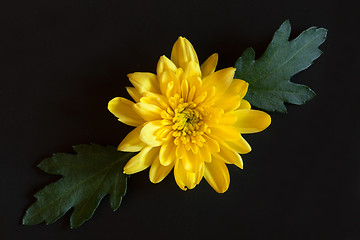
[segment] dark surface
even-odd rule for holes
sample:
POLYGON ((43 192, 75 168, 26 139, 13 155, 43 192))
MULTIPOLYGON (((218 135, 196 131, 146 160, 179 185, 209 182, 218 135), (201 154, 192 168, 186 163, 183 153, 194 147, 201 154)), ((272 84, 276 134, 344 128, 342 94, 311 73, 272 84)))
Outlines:
POLYGON ((358 70, 360 62, 358 19, 359 8, 349 1, 211 1, 88 1, 9 1, 0 9, 1 107, 1 196, 0 239, 7 239, 228 239, 334 239, 341 240, 360 239, 360 198, 359 129, 358 70), (289 114, 272 114, 272 126, 262 133, 245 136, 253 147, 253 152, 243 156, 245 167, 243 171, 230 166, 231 182, 229 190, 224 194, 217 194, 204 180, 194 190, 183 192, 177 186, 171 173, 162 183, 156 185, 149 183, 147 170, 129 178, 128 191, 119 210, 111 212, 107 197, 103 200, 92 219, 76 230, 69 230, 69 213, 53 225, 21 226, 21 220, 27 207, 34 201, 33 194, 44 186, 58 178, 39 171, 35 166, 44 158, 55 152, 72 152, 71 145, 94 142, 105 145, 117 145, 131 128, 119 123, 107 110, 107 102, 115 96, 127 96, 124 86, 130 86, 125 74, 136 71, 154 71, 158 58, 163 54, 170 56, 171 47, 179 35, 185 36, 194 44, 201 62, 214 52, 219 52, 219 69, 233 65, 244 49, 252 45, 259 56, 265 49, 275 31, 285 19, 291 19, 294 37, 311 25, 328 28, 328 39, 320 48, 325 52, 309 69, 295 76, 292 80, 309 85, 318 95, 305 106, 288 106, 289 114))

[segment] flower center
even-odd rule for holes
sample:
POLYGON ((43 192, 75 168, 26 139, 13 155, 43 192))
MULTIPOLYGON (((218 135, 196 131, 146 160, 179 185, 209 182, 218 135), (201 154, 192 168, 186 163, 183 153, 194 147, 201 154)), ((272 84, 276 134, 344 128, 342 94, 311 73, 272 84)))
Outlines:
POLYGON ((175 108, 175 115, 172 121, 173 121, 174 125, 171 127, 175 130, 181 131, 186 133, 187 134, 192 134, 196 131, 199 130, 201 125, 203 125, 202 116, 199 111, 195 108, 195 104, 190 104, 184 103, 186 104, 180 104, 176 110, 175 108))
POLYGON ((163 119, 172 122, 172 129, 171 133, 174 138, 174 144, 176 145, 183 144, 187 150, 194 149, 194 151, 197 151, 199 147, 202 147, 205 140, 202 135, 205 133, 209 133, 210 130, 204 120, 207 115, 207 113, 201 105, 202 104, 198 105, 193 102, 184 102, 184 99, 177 94, 169 99, 171 107, 166 110, 162 114, 163 119))
POLYGON ((194 103, 183 103, 178 105, 174 112, 173 123, 172 129, 174 130, 172 135, 175 137, 174 142, 177 146, 180 143, 184 144, 187 149, 189 150, 193 144, 197 145, 198 147, 202 147, 205 140, 202 136, 207 128, 207 124, 204 124, 203 117, 203 113, 198 109, 194 103))
POLYGON ((213 107, 213 101, 206 99, 208 92, 204 91, 196 97, 193 97, 190 90, 189 96, 185 95, 185 99, 177 93, 168 98, 168 105, 166 111, 165 109, 160 113, 164 124, 168 126, 168 127, 157 133, 159 137, 165 140, 171 137, 175 145, 183 145, 187 151, 192 150, 194 154, 198 153, 199 149, 204 146, 206 136, 204 134, 208 135, 212 133, 210 127, 213 124, 218 124, 220 117, 223 112, 223 110, 219 108, 213 107))

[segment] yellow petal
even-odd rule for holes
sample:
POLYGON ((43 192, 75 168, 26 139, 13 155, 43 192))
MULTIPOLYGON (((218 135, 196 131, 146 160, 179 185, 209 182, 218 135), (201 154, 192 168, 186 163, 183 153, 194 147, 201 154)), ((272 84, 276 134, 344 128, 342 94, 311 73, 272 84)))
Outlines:
POLYGON ((161 120, 162 118, 160 115, 163 110, 157 106, 151 104, 140 102, 133 105, 133 108, 136 113, 146 121, 148 121, 161 120))
POLYGON ((176 146, 174 143, 173 139, 171 139, 168 141, 163 143, 163 144, 161 147, 159 157, 160 162, 163 166, 167 166, 175 162, 176 158, 176 146))
POLYGON ((235 141, 230 142, 226 142, 229 146, 230 147, 237 152, 241 154, 245 154, 251 151, 251 147, 247 141, 241 136, 241 138, 235 141))
POLYGON ((230 85, 227 91, 227 93, 232 94, 238 95, 241 99, 244 98, 247 92, 249 84, 246 82, 240 79, 233 79, 233 80, 230 85))
POLYGON ((142 141, 148 145, 153 147, 158 146, 162 145, 162 141, 156 133, 157 133, 157 130, 159 130, 166 126, 163 125, 160 119, 155 121, 152 121, 145 124, 140 133, 140 137, 141 141, 142 141))
POLYGON ((207 145, 209 150, 212 152, 210 153, 215 153, 220 151, 220 148, 218 142, 206 134, 203 135, 203 136, 205 140, 205 145, 207 145))
POLYGON ((236 109, 240 106, 241 102, 241 99, 239 95, 225 94, 222 97, 215 102, 215 106, 219 106, 218 107, 223 109, 225 113, 228 112, 232 111, 236 109))
POLYGON ((241 135, 238 129, 230 125, 217 125, 209 127, 211 128, 211 135, 214 135, 226 141, 233 141, 239 139, 241 135))
POLYGON ((227 68, 217 71, 203 79, 203 85, 206 86, 215 86, 216 90, 216 95, 218 98, 227 90, 231 83, 233 79, 235 72, 235 68, 229 67, 231 68, 227 68))
POLYGON ((179 37, 177 41, 175 43, 172 49, 171 57, 171 61, 178 67, 185 69, 187 64, 191 61, 195 61, 195 62, 199 63, 197 55, 192 45, 187 39, 183 37, 179 37))
POLYGON ((159 139, 162 141, 160 142, 168 141, 171 137, 172 139, 172 125, 166 125, 168 120, 161 120, 161 121, 164 126, 157 130, 155 133, 157 137, 157 139, 159 139))
POLYGON ((180 160, 179 162, 175 164, 174 170, 174 174, 175 180, 178 185, 181 189, 185 191, 189 188, 191 189, 191 188, 195 187, 196 182, 194 173, 189 173, 186 171, 184 169, 180 160))
POLYGON ((173 95, 180 92, 180 81, 178 77, 177 77, 175 73, 168 71, 164 71, 158 76, 159 80, 160 87, 162 95, 166 95, 170 90, 173 91, 169 94, 172 95, 173 95), (169 89, 169 86, 171 82, 171 85, 172 89, 169 89))
POLYGON ((143 123, 144 121, 133 109, 134 102, 131 101, 121 97, 117 97, 108 102, 108 110, 118 118, 118 120, 128 125, 133 126, 137 126, 143 123))
POLYGON ((197 91, 194 97, 192 98, 194 98, 193 102, 198 105, 202 103, 207 102, 207 104, 212 105, 214 102, 212 100, 215 94, 216 89, 215 86, 211 86, 207 85, 209 86, 201 86, 203 87, 199 88, 199 91, 197 91))
POLYGON ((151 92, 147 92, 143 94, 143 97, 141 97, 140 102, 151 104, 155 105, 165 110, 169 107, 168 99, 163 95, 158 94, 151 92))
POLYGON ((217 65, 218 59, 218 55, 217 53, 213 53, 201 66, 201 70, 203 78, 204 78, 213 73, 214 73, 215 70, 217 65))
POLYGON ((213 155, 215 156, 219 159, 220 159, 226 163, 235 165, 242 169, 243 167, 243 162, 241 157, 235 150, 228 146, 225 142, 220 139, 218 139, 220 147, 220 152, 213 155))
POLYGON ((185 69, 184 68, 183 78, 188 80, 190 83, 190 79, 200 77, 201 79, 202 74, 198 62, 192 61, 190 61, 187 65, 185 69))
POLYGON ((142 128, 142 126, 138 126, 128 134, 127 135, 122 141, 118 147, 117 150, 120 151, 131 152, 135 152, 139 151, 143 148, 147 146, 146 144, 141 141, 139 136, 142 128))
POLYGON ((205 162, 211 162, 211 152, 208 147, 209 146, 205 145, 203 146, 199 149, 199 153, 200 159, 201 159, 205 162))
POLYGON ((184 157, 185 156, 185 152, 186 150, 183 144, 178 144, 180 145, 177 145, 176 151, 176 155, 177 159, 180 159, 184 157))
POLYGON ((158 183, 162 181, 169 173, 173 167, 174 165, 174 161, 173 163, 168 165, 169 166, 163 166, 160 162, 159 157, 156 157, 151 166, 149 173, 149 177, 151 182, 154 183, 158 183))
POLYGON ((182 79, 182 78, 184 71, 182 68, 178 68, 176 71, 176 73, 175 73, 178 78, 181 79, 182 79))
POLYGON ((203 164, 203 160, 201 159, 199 154, 194 154, 193 151, 189 150, 186 150, 185 153, 184 157, 181 159, 185 170, 190 172, 195 173, 199 172, 203 164))
POLYGON ((175 64, 169 59, 165 56, 161 56, 158 62, 157 67, 157 74, 159 75, 165 71, 176 72, 177 68, 175 64))
POLYGON ((238 109, 251 109, 251 107, 250 103, 246 100, 242 99, 240 105, 238 109))
POLYGON ((196 90, 196 87, 194 86, 192 86, 189 92, 188 97, 188 102, 192 102, 194 99, 195 94, 196 90))
POLYGON ((145 147, 136 155, 130 159, 127 163, 124 168, 124 173, 129 174, 133 174, 141 171, 149 167, 152 163, 159 152, 159 148, 145 147))
POLYGON ((159 83, 156 75, 152 73, 142 72, 136 72, 127 75, 129 79, 132 84, 140 93, 141 94, 145 92, 151 92, 160 93, 159 83))
POLYGON ((189 85, 187 80, 186 79, 182 81, 181 86, 181 97, 185 100, 183 101, 187 101, 187 97, 189 92, 189 85))
POLYGON ((180 189, 183 189, 181 190, 185 191, 187 190, 185 180, 186 182, 186 172, 179 170, 179 167, 183 168, 181 167, 183 166, 178 166, 182 164, 180 163, 176 163, 174 167, 174 177, 176 182, 180 189))
POLYGON ((193 189, 201 180, 203 176, 204 172, 203 170, 204 168, 203 166, 198 173, 196 173, 190 172, 185 170, 182 163, 180 162, 183 160, 177 160, 179 161, 175 164, 174 171, 175 180, 178 185, 182 190, 193 189))
POLYGON ((229 112, 222 114, 220 120, 219 119, 219 124, 224 124, 231 125, 233 124, 237 121, 237 117, 232 113, 234 112, 229 112))
POLYGON ((254 133, 259 132, 265 129, 269 126, 271 122, 271 118, 267 113, 257 110, 251 110, 241 109, 233 112, 237 117, 238 119, 234 125, 232 125, 236 127, 239 129, 240 133, 254 133))
POLYGON ((129 94, 133 99, 135 102, 139 102, 141 97, 142 97, 140 93, 136 88, 132 87, 126 87, 126 89, 129 94))
POLYGON ((196 185, 198 185, 202 179, 204 175, 205 165, 206 164, 202 164, 200 171, 197 173, 195 173, 196 181, 196 185))
POLYGON ((188 98, 188 101, 192 101, 195 95, 195 91, 200 89, 202 84, 201 76, 201 72, 200 67, 198 63, 194 61, 190 61, 182 76, 182 82, 187 81, 189 91, 191 91, 192 88, 193 90, 193 91, 190 95, 190 92, 188 93, 188 96, 192 95, 191 96, 191 98, 188 98))
POLYGON ((204 176, 206 180, 216 192, 220 193, 224 193, 228 189, 230 181, 230 178, 228 170, 226 164, 221 161, 215 158, 214 158, 211 163, 206 163, 205 166, 204 176))

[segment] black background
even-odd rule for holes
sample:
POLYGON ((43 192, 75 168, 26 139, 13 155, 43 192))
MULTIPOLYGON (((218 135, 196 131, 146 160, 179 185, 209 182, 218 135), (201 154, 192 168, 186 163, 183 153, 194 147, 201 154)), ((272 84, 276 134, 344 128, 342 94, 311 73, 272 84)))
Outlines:
POLYGON ((360 239, 360 198, 359 129, 358 70, 360 62, 359 53, 359 7, 349 1, 290 1, 286 0, 274 1, 134 1, 73 1, 8 1, 0 9, 1 107, 1 213, 0 228, 1 239, 215 239, 223 238, 240 239, 337 239, 341 240, 360 239), (219 52, 219 69, 232 66, 245 48, 253 46, 259 58, 276 30, 285 19, 291 19, 294 37, 313 25, 329 29, 327 42, 320 47, 324 53, 310 68, 293 77, 292 81, 309 85, 318 95, 303 107, 288 105, 288 114, 272 114, 272 125, 265 132, 245 136, 254 150, 243 157, 245 165, 244 171, 230 165, 231 182, 229 190, 224 194, 217 194, 204 180, 194 190, 183 192, 177 186, 171 173, 162 183, 155 185, 148 180, 148 169, 129 178, 128 191, 119 209, 115 213, 110 209, 107 197, 103 200, 92 219, 76 230, 69 230, 69 213, 52 225, 22 226, 21 221, 27 207, 34 201, 33 194, 47 184, 58 178, 39 171, 36 166, 41 160, 55 152, 72 152, 72 145, 94 142, 105 145, 117 145, 131 128, 120 123, 107 111, 107 102, 115 96, 128 97, 124 87, 130 85, 125 74, 137 71, 154 72, 158 58, 164 54, 170 57, 171 47, 179 35, 185 36, 193 43, 201 62, 214 52, 219 52))

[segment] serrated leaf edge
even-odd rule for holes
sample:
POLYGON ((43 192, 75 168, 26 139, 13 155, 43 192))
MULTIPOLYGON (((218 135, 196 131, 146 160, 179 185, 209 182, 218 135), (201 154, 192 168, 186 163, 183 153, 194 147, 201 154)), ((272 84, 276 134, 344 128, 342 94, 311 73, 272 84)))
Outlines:
MULTIPOLYGON (((78 187, 93 178, 98 175, 104 171, 108 171, 112 169, 110 168, 116 164, 117 164, 125 158, 125 156, 123 156, 109 165, 108 167, 103 169, 90 177, 84 180, 80 183, 73 187, 64 194, 61 196, 67 195, 74 189, 78 187)), ((37 193, 41 191, 43 189, 48 187, 48 186, 64 179, 65 178, 62 178, 58 180, 47 185, 34 194, 36 201, 32 203, 27 209, 23 218, 22 219, 22 224, 25 225, 33 225, 41 223, 41 222, 37 223, 34 224, 28 223, 30 221, 27 221, 28 216, 30 208, 34 205, 37 200, 38 201, 37 193)), ((89 218, 85 219, 81 224, 77 225, 74 226, 72 223, 72 219, 73 213, 71 213, 70 222, 70 226, 72 229, 81 226, 83 223, 91 218, 102 200, 106 195, 110 195, 107 193, 102 197, 100 198, 97 205, 92 212, 89 218)), ((115 211, 116 211, 121 204, 123 196, 126 194, 127 186, 127 178, 130 176, 125 174, 125 188, 124 193, 120 196, 120 201, 116 209, 112 208, 114 212, 115 211)), ((70 209, 74 208, 74 206, 73 206, 69 209, 62 215, 50 222, 49 222, 45 220, 41 221, 43 222, 47 225, 51 224, 55 222, 66 214, 70 209)), ((52 204, 61 197, 58 198, 52 201, 43 208, 38 212, 42 212, 45 210, 52 204)), ((75 149, 76 154, 66 153, 64 154, 75 155, 79 153, 76 149, 78 147, 82 145, 87 145, 85 144, 81 144, 79 145, 73 146, 74 151, 75 149)), ((45 160, 50 158, 46 158, 37 165, 42 171, 47 172, 41 167, 41 163, 45 160)), ((103 147, 99 145, 91 143, 90 145, 93 146, 98 146, 103 147)), ((54 175, 59 175, 63 176, 64 175, 58 174, 53 174, 49 173, 49 174, 54 175)), ((55 157, 56 154, 51 155, 55 157)), ((100 185, 104 181, 101 181, 100 185)), ((35 215, 37 215, 40 213, 36 213, 35 215)), ((30 217, 31 220, 34 217, 30 217)), ((105 146, 106 148, 110 146, 105 146)), ((33 213, 32 216, 34 216, 34 215, 33 213)))

